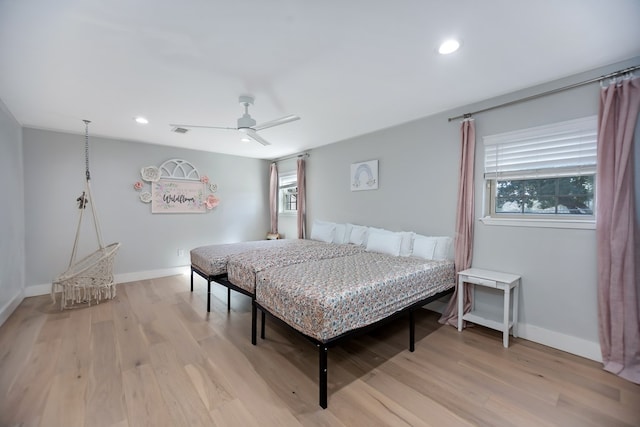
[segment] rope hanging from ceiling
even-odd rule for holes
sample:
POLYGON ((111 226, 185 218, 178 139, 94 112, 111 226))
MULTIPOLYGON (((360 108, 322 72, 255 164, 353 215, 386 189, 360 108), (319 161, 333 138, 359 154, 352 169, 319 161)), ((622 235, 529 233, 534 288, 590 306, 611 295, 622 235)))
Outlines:
POLYGON ((116 297, 116 285, 114 280, 113 271, 114 258, 121 243, 113 243, 107 246, 104 245, 98 219, 96 206, 92 194, 90 181, 91 177, 89 165, 89 120, 83 120, 85 124, 85 187, 83 192, 76 200, 79 211, 79 218, 70 261, 67 270, 59 276, 52 283, 51 294, 54 304, 56 292, 61 291, 61 310, 74 307, 77 303, 91 305, 92 302, 98 303, 103 299, 107 300, 116 297), (87 205, 90 206, 98 244, 98 249, 78 261, 76 259, 83 218, 87 205))

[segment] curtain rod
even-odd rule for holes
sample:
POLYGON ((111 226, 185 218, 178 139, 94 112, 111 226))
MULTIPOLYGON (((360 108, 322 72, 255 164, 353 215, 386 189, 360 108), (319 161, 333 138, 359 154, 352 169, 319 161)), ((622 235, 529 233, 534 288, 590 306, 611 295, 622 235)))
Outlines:
POLYGON ((296 158, 300 158, 305 157, 303 158, 307 158, 311 155, 307 152, 303 152, 305 153, 301 153, 285 157, 279 158, 272 160, 272 163, 276 163, 282 161, 291 159, 296 158))
POLYGON ((468 118, 473 115, 492 110, 535 99, 560 92, 607 79, 617 77, 624 74, 629 73, 635 70, 640 69, 640 65, 637 65, 624 69, 602 76, 566 86, 529 96, 482 109, 469 113, 462 114, 457 116, 448 118, 448 122, 462 118, 468 118))

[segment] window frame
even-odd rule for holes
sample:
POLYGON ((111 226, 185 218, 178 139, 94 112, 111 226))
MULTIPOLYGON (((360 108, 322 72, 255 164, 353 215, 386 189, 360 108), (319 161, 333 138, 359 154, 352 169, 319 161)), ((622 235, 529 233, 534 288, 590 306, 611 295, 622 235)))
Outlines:
POLYGON ((287 215, 292 216, 297 215, 297 208, 298 204, 296 199, 296 210, 286 209, 287 203, 287 196, 291 196, 293 194, 297 195, 297 173, 293 172, 294 173, 290 173, 282 174, 278 179, 278 211, 279 215, 287 215), (292 188, 296 189, 294 194, 287 191, 292 188))
POLYGON ((590 126, 597 126, 597 116, 592 116, 559 123, 483 137, 485 152, 483 183, 483 208, 484 216, 479 220, 488 225, 520 226, 525 227, 595 229, 595 209, 597 201, 596 177, 595 171, 597 159, 593 159, 589 164, 568 167, 559 167, 535 170, 522 169, 521 173, 510 169, 506 174, 501 175, 497 166, 491 174, 486 172, 493 164, 488 165, 486 148, 488 144, 496 146, 501 143, 509 143, 511 137, 515 141, 532 137, 553 137, 560 130, 564 131, 572 126, 584 126, 586 122, 590 126), (539 213, 525 212, 521 213, 509 212, 496 212, 498 181, 517 181, 531 179, 559 178, 585 175, 593 177, 593 214, 539 213))

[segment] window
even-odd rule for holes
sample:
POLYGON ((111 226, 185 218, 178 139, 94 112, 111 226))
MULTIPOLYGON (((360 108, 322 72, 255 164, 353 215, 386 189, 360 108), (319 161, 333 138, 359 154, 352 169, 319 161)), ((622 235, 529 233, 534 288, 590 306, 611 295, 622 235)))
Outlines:
POLYGON ((597 146, 597 117, 593 116, 529 129, 484 137, 485 155, 485 177, 487 192, 488 219, 519 219, 536 220, 535 224, 540 225, 540 221, 550 220, 594 222, 595 180, 597 146))
POLYGON ((290 213, 294 214, 297 213, 297 177, 296 173, 279 176, 279 213, 290 213))

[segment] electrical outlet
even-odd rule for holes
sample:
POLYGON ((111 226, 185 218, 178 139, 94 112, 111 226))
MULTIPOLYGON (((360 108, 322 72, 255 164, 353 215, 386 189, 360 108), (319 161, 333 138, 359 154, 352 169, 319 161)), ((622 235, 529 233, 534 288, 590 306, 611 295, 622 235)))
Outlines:
POLYGON ((185 252, 184 249, 178 249, 177 251, 177 255, 180 257, 184 257, 185 256, 185 252))

